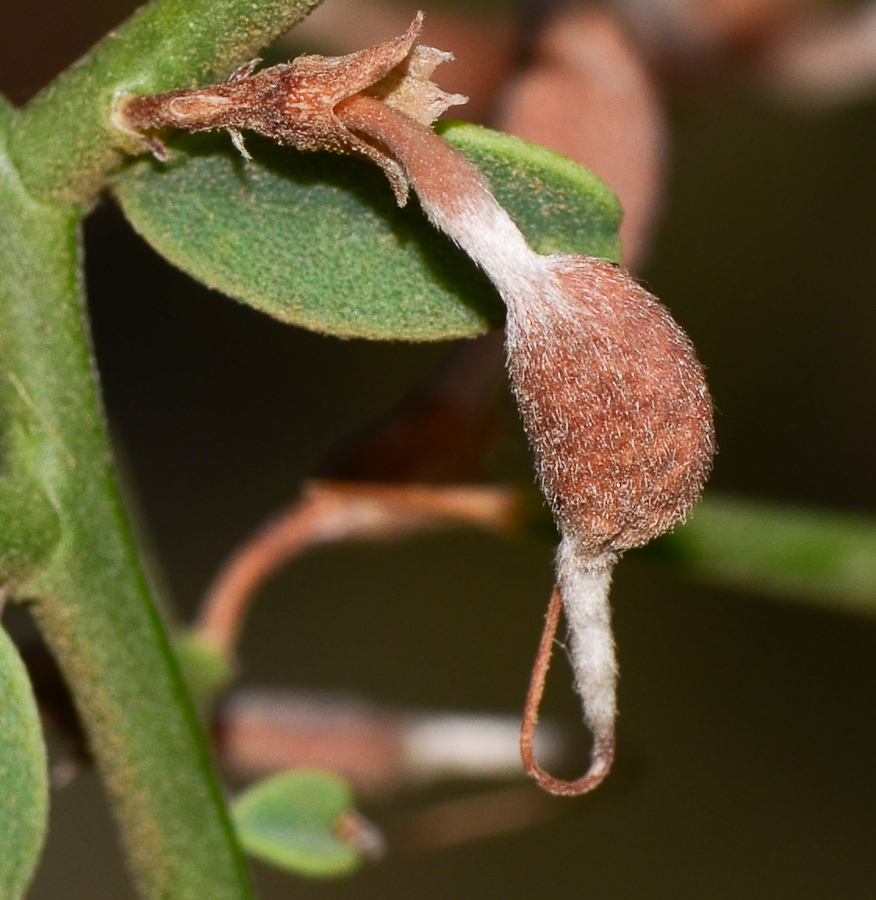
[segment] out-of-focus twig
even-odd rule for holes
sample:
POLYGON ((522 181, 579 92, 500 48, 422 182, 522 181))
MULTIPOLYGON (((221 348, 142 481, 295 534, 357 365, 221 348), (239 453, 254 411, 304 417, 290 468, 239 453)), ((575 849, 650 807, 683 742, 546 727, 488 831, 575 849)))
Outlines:
POLYGON ((824 13, 804 18, 779 35, 766 49, 756 66, 755 73, 765 87, 786 101, 809 106, 844 103, 871 94, 876 90, 876 2, 831 15, 824 13))
MULTIPOLYGON (((363 793, 376 794, 444 779, 507 779, 522 775, 518 746, 518 722, 516 717, 478 713, 440 712, 415 712, 385 709, 360 701, 328 695, 251 688, 235 690, 219 706, 216 717, 217 752, 226 770, 247 780, 295 767, 320 767, 341 773, 363 793)), ((554 763, 561 760, 567 747, 559 729, 548 723, 539 730, 538 755, 554 763)))
POLYGON ((830 5, 811 0, 605 0, 605 6, 615 12, 634 36, 642 58, 648 61, 659 76, 674 81, 693 81, 709 84, 755 84, 763 87, 780 100, 802 106, 837 104, 853 101, 876 90, 876 3, 870 2, 850 7, 837 3, 830 5))
POLYGON ((530 785, 525 785, 483 792, 473 795, 433 804, 391 818, 386 826, 388 841, 395 849, 411 853, 439 849, 475 840, 512 833, 549 821, 568 809, 551 796, 530 785))
POLYGON ((424 530, 457 525, 469 525, 502 532, 514 529, 521 511, 521 499, 513 488, 470 485, 459 486, 383 485, 365 483, 311 482, 305 489, 302 497, 292 507, 269 522, 233 555, 206 596, 195 628, 200 636, 231 657, 247 610, 257 588, 282 564, 316 546, 355 540, 385 540, 424 530))
POLYGON ((676 75, 726 72, 729 68, 736 68, 758 54, 763 46, 800 17, 808 14, 817 0, 605 0, 605 6, 613 11, 633 33, 644 57, 661 70, 676 75))
POLYGON ((382 830, 355 810, 345 812, 335 824, 334 830, 337 836, 345 843, 351 846, 364 858, 371 861, 380 860, 386 853, 386 843, 382 830))

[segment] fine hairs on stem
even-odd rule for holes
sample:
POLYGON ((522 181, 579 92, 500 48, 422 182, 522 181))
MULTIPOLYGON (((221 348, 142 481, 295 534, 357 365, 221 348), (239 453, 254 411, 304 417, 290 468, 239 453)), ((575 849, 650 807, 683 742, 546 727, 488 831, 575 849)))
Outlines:
POLYGON ((523 757, 530 773, 550 792, 569 795, 591 790, 607 775, 614 753, 615 684, 617 676, 608 600, 611 569, 621 551, 642 545, 682 520, 696 501, 710 469, 714 445, 711 401, 702 369, 690 341, 663 306, 623 270, 609 262, 588 257, 535 253, 478 170, 428 127, 440 113, 465 99, 442 92, 430 81, 434 69, 451 55, 417 44, 423 22, 419 13, 404 36, 336 60, 310 56, 257 72, 253 63, 240 69, 226 83, 203 89, 124 99, 115 111, 118 127, 160 157, 166 151, 152 130, 170 126, 196 131, 224 127, 242 150, 241 130, 252 130, 303 150, 326 150, 363 156, 382 166, 401 206, 413 187, 429 220, 471 256, 496 286, 506 306, 506 357, 511 383, 533 451, 537 476, 563 537, 557 555, 557 582, 533 675, 522 736, 523 757), (567 618, 576 684, 594 740, 590 769, 582 778, 566 783, 544 773, 532 757, 532 737, 561 606, 567 618))

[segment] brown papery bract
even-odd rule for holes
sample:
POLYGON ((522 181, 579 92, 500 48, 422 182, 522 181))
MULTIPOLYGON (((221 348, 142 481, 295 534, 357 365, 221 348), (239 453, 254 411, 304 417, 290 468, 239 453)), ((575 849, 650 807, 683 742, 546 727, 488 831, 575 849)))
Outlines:
POLYGON ((256 72, 258 58, 240 67, 223 83, 195 90, 177 90, 160 94, 122 98, 112 116, 120 131, 135 137, 161 160, 168 158, 164 144, 152 133, 169 126, 193 132, 226 129, 243 157, 249 158, 241 132, 248 129, 277 142, 303 151, 323 150, 366 157, 381 167, 389 179, 400 205, 407 200, 407 185, 397 161, 347 129, 338 118, 334 109, 346 98, 364 92, 423 124, 430 124, 450 106, 466 102, 466 97, 444 93, 430 79, 437 65, 453 58, 451 54, 416 44, 424 21, 420 12, 403 35, 366 50, 335 58, 309 55, 256 72))

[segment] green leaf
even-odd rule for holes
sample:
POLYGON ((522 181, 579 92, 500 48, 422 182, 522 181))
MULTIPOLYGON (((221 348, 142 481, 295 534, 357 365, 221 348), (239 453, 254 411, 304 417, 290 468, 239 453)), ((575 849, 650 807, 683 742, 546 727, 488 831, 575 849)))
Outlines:
POLYGON ((6 900, 15 900, 24 894, 39 859, 46 831, 48 804, 47 761, 38 712, 27 673, 14 645, 4 631, 0 628, 0 798, 0 896, 6 900))
POLYGON ((709 492, 695 509, 689 521, 636 553, 642 557, 716 585, 761 593, 825 609, 876 615, 876 518, 860 514, 823 510, 709 492))
MULTIPOLYGON (((384 175, 370 163, 319 153, 304 154, 254 138, 246 141, 256 160, 245 164, 224 135, 179 136, 168 165, 145 159, 133 164, 114 190, 132 225, 166 258, 202 282, 284 321, 340 336, 379 339, 432 340, 476 335, 501 324, 505 310, 491 284, 469 259, 430 225, 414 200, 399 210, 384 175)), ((618 259, 620 251, 617 230, 622 212, 612 192, 588 170, 551 151, 472 125, 451 122, 441 128, 444 136, 482 169, 496 193, 537 251, 569 252, 618 259)))
POLYGON ((232 813, 242 845, 252 855, 280 868, 309 877, 333 877, 347 874, 358 866, 361 858, 356 849, 338 836, 339 821, 353 810, 353 796, 346 783, 331 773, 316 771, 292 771, 267 778, 246 791, 233 804, 232 813))

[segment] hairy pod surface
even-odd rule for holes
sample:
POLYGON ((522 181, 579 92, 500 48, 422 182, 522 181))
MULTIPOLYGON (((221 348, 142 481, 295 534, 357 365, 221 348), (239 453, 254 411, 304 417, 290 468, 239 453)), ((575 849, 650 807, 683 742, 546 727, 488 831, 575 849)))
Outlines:
POLYGON ((508 303, 507 342, 509 373, 536 461, 538 477, 563 535, 583 554, 597 556, 643 545, 682 519, 696 501, 711 465, 714 446, 711 402, 703 372, 690 341, 663 306, 623 270, 607 262, 585 257, 552 257, 543 284, 508 303))

